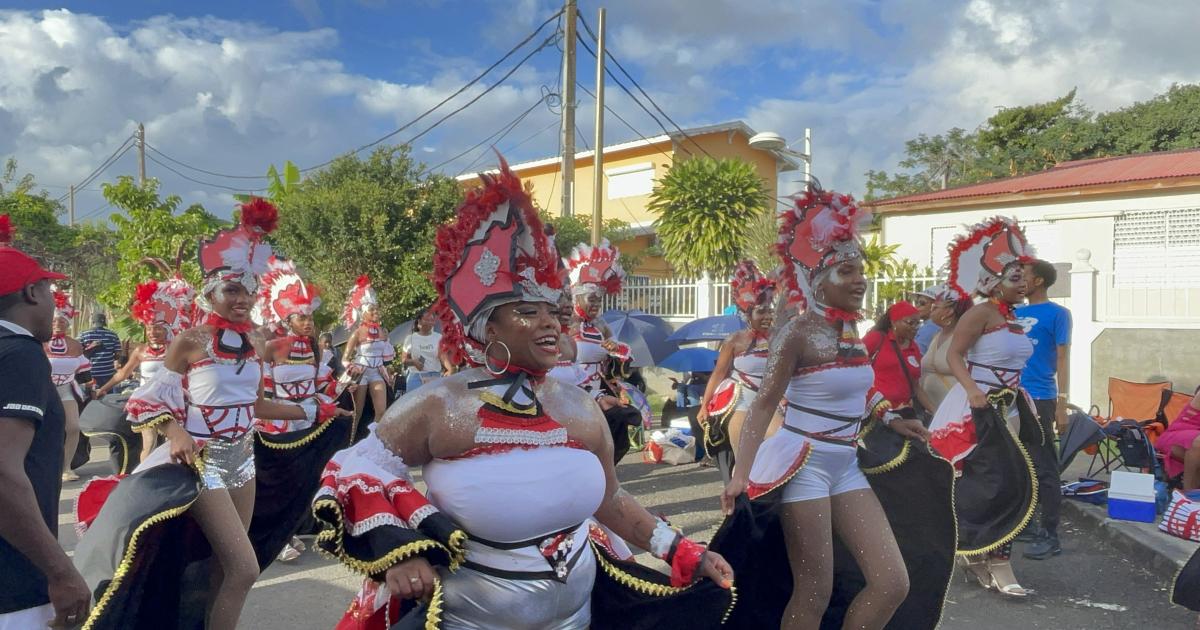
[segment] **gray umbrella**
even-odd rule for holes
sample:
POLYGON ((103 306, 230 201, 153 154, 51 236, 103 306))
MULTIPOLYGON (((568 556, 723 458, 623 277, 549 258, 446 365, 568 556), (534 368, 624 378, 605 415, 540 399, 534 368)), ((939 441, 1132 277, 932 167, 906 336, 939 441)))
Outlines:
POLYGON ((656 365, 679 349, 677 343, 666 340, 673 332, 671 327, 665 320, 636 309, 628 311, 608 311, 601 318, 608 323, 614 340, 630 345, 633 360, 632 365, 636 367, 646 367, 656 365))

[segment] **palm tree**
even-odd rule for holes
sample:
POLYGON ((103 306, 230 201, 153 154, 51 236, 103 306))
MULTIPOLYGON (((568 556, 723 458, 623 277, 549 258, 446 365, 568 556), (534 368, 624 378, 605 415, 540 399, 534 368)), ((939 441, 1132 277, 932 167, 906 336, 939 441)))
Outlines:
POLYGON ((769 207, 766 186, 753 165, 739 159, 717 159, 696 157, 674 164, 652 193, 648 209, 658 215, 655 225, 660 245, 669 264, 680 274, 695 275, 706 272, 718 277, 727 275, 745 254, 747 232, 753 222, 764 214, 769 207))

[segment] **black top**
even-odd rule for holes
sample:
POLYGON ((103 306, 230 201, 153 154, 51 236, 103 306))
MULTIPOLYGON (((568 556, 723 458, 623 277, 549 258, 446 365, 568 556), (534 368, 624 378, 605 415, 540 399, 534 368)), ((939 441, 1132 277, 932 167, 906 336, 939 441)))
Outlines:
MULTIPOLYGON (((17 334, 0 325, 0 414, 1 422, 29 422, 35 427, 35 433, 23 465, 36 496, 41 518, 50 532, 57 538, 58 515, 65 434, 65 417, 61 401, 51 381, 49 363, 41 345, 31 336, 17 334)), ((18 550, 0 537, 0 614, 26 609, 49 603, 46 577, 18 550)))

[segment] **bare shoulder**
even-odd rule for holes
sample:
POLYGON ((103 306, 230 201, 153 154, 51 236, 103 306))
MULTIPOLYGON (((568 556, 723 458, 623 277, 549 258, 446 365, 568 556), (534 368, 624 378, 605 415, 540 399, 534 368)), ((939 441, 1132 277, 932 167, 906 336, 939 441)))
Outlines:
POLYGON ((608 428, 600 408, 590 394, 577 386, 558 379, 548 378, 540 388, 538 397, 546 414, 567 428, 569 435, 593 448, 598 448, 599 444, 608 428))
POLYGON ((71 337, 66 337, 67 345, 67 350, 68 354, 76 356, 83 354, 83 346, 79 341, 71 337))

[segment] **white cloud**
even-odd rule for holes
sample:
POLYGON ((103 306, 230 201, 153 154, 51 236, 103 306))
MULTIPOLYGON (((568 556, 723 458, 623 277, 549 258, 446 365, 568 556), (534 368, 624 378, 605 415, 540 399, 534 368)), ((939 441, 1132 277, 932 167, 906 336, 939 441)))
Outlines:
MULTIPOLYGON (((144 122, 149 144, 178 160, 216 172, 254 175, 288 159, 302 166, 313 165, 383 135, 439 102, 483 68, 461 59, 422 82, 396 83, 348 72, 332 55, 339 38, 330 28, 293 33, 214 18, 153 17, 122 30, 99 17, 62 10, 37 12, 0 11, 0 131, 0 156, 16 156, 22 171, 30 172, 58 195, 65 185, 82 179, 144 122)), ((477 142, 541 98, 541 84, 551 80, 527 66, 477 104, 421 140, 421 157, 433 164, 477 142)), ((162 192, 181 194, 185 203, 200 202, 221 215, 232 208, 231 193, 189 182, 148 159, 148 173, 163 180, 162 192)), ((393 140, 401 142, 484 89, 477 86, 393 140)), ((200 180, 237 187, 262 185, 259 180, 228 180, 186 170, 149 151, 150 157, 200 180)), ((132 151, 100 181, 137 171, 132 151)), ((81 213, 103 204, 96 190, 80 193, 76 207, 81 213)), ((548 120, 552 115, 544 109, 530 115, 530 123, 548 120)), ((521 133, 537 128, 522 124, 521 133)))

